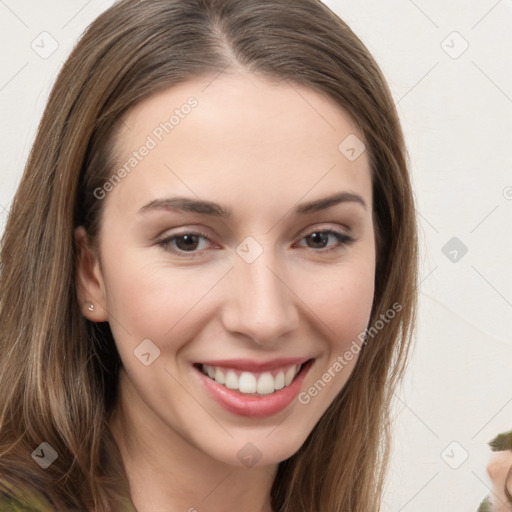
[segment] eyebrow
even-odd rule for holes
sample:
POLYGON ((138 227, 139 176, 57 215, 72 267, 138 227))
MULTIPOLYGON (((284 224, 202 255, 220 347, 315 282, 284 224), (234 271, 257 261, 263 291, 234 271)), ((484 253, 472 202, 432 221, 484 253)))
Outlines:
MULTIPOLYGON (((174 209, 222 218, 230 218, 232 215, 232 210, 214 202, 184 197, 172 197, 170 198, 156 199, 143 206, 138 212, 138 215, 149 211, 174 209)), ((366 210, 367 206, 363 198, 358 194, 347 192, 341 192, 320 199, 300 204, 292 211, 296 215, 305 215, 321 211, 342 203, 354 203, 362 206, 366 210)))

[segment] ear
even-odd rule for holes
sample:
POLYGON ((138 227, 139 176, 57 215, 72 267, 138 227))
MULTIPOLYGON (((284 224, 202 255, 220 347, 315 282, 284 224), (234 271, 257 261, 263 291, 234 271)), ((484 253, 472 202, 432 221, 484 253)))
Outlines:
POLYGON ((108 313, 106 303, 106 290, 98 256, 95 250, 91 247, 87 233, 83 226, 78 226, 74 232, 74 236, 78 254, 77 274, 76 277, 77 293, 80 301, 80 305, 83 315, 91 321, 96 322, 108 321, 108 313), (92 304, 94 307, 92 311, 89 309, 92 304))

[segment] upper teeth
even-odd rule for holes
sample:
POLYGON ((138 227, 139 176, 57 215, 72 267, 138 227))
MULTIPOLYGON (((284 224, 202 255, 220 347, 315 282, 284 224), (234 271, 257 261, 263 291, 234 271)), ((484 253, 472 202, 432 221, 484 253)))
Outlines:
POLYGON ((214 380, 230 389, 235 389, 242 393, 247 394, 257 393, 260 394, 270 394, 289 385, 300 370, 301 365, 293 365, 285 369, 279 370, 273 374, 269 371, 257 374, 246 371, 236 371, 232 369, 202 365, 201 370, 214 380))

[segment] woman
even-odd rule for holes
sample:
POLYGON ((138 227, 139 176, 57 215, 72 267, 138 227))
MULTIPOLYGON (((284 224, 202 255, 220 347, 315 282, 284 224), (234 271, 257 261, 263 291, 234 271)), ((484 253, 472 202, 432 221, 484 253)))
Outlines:
POLYGON ((189 0, 122 0, 102 14, 88 29, 64 65, 51 94, 25 172, 13 202, 1 248, 0 475, 8 505, 27 503, 51 510, 153 510, 336 511, 366 512, 379 510, 389 448, 389 403, 406 364, 414 318, 417 259, 416 220, 403 137, 391 94, 374 59, 348 26, 319 1, 189 0))

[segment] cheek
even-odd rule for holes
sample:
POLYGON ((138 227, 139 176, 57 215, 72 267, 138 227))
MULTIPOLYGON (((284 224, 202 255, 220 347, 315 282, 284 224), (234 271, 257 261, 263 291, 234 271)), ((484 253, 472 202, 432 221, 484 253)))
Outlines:
POLYGON ((330 271, 329 279, 323 279, 323 286, 313 286, 310 281, 307 290, 307 304, 316 318, 310 339, 320 340, 317 344, 321 356, 315 370, 306 380, 303 390, 298 397, 298 403, 309 412, 304 419, 307 431, 313 429, 316 423, 344 387, 353 371, 357 362, 372 308, 374 293, 374 272, 371 263, 367 266, 357 265, 346 265, 330 271))
POLYGON ((314 324, 315 330, 312 334, 311 339, 318 338, 322 341, 318 344, 322 356, 318 363, 316 370, 307 381, 304 390, 298 397, 298 402, 309 409, 309 428, 313 428, 315 423, 333 401, 345 385, 354 369, 358 359, 370 315, 374 297, 374 260, 369 257, 329 269, 328 274, 315 287, 309 280, 302 292, 307 299, 307 304, 317 318, 314 324), (318 337, 319 329, 323 335, 318 337))
POLYGON ((365 329, 369 320, 372 305, 374 296, 374 289, 373 274, 369 276, 362 276, 354 275, 350 276, 332 290, 332 295, 329 302, 330 306, 329 310, 331 321, 333 331, 342 336, 343 340, 357 336, 361 331, 365 329))
POLYGON ((332 349, 337 347, 341 350, 361 333, 367 326, 371 311, 374 295, 374 270, 371 261, 367 265, 355 264, 342 265, 337 268, 328 269, 323 279, 319 279, 312 273, 312 279, 304 283, 301 296, 306 298, 305 302, 317 317, 316 325, 324 325, 326 337, 330 340, 332 349))
POLYGON ((127 337, 132 339, 130 345, 140 343, 141 339, 150 338, 163 347, 165 340, 173 339, 173 349, 179 349, 176 341, 190 337, 192 331, 191 320, 201 308, 203 300, 207 294, 209 300, 214 296, 216 283, 218 283, 229 268, 221 265, 209 267, 200 271, 192 266, 174 266, 165 262, 165 258, 149 257, 149 252, 154 250, 145 248, 122 251, 112 246, 104 249, 111 250, 110 255, 104 266, 104 275, 107 292, 107 304, 111 326, 115 339, 125 346, 127 337))

